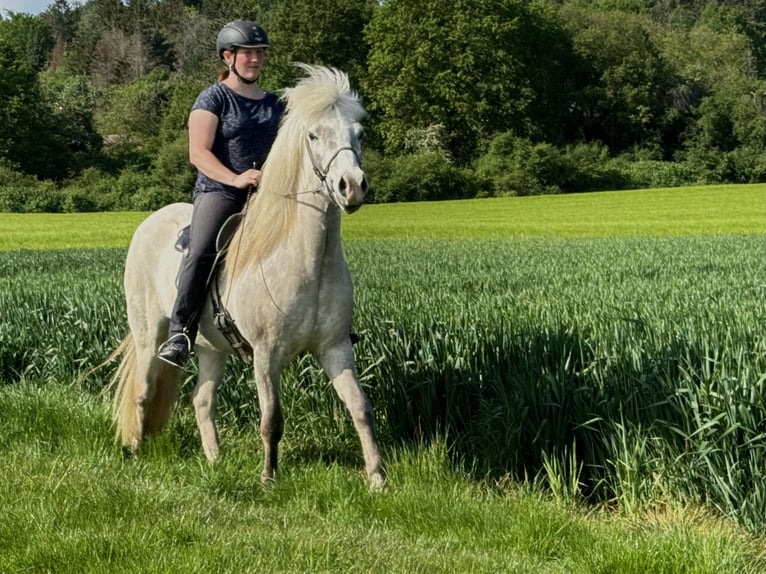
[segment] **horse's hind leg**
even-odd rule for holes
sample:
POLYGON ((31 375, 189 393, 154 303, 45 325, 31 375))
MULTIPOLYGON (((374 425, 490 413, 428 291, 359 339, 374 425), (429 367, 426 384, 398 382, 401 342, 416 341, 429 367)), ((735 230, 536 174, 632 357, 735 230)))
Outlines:
POLYGON ((254 360, 255 379, 261 416, 259 428, 264 448, 264 466, 261 476, 262 482, 266 483, 272 480, 277 469, 278 461, 278 445, 283 433, 284 423, 280 400, 280 385, 281 367, 276 366, 276 360, 271 355, 259 357, 256 352, 254 360))
MULTIPOLYGON (((177 397, 180 378, 180 370, 159 360, 156 356, 156 351, 162 330, 158 328, 158 333, 152 335, 148 334, 136 336, 136 351, 137 381, 140 391, 136 396, 137 403, 143 434, 151 436, 160 433, 165 427, 168 421, 172 407, 177 397)), ((142 438, 139 434, 138 441, 142 438)))
POLYGON ((194 393, 193 402, 202 444, 205 454, 209 462, 213 462, 219 457, 219 444, 217 428, 215 423, 216 395, 217 388, 224 374, 226 355, 212 350, 199 347, 197 353, 199 360, 199 377, 194 393))
POLYGON ((367 472, 372 489, 383 489, 385 485, 385 480, 382 468, 382 463, 375 431, 374 417, 371 405, 358 380, 353 360, 353 354, 350 341, 346 341, 340 346, 326 351, 320 358, 323 367, 330 378, 337 393, 348 409, 360 439, 367 472))

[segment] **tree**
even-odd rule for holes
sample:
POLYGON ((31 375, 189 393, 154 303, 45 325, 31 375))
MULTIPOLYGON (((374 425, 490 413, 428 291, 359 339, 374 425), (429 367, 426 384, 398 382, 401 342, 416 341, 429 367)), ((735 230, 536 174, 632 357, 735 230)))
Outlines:
POLYGON ((216 26, 210 19, 187 7, 182 0, 165 0, 154 7, 152 17, 154 29, 162 39, 162 57, 158 59, 169 68, 178 72, 186 77, 194 76, 209 80, 214 77, 218 64, 218 59, 215 53, 215 38, 218 31, 216 26))
POLYGON ((36 74, 47 67, 54 42, 50 28, 41 18, 25 14, 10 13, 10 17, 5 20, 0 19, 0 38, 3 42, 3 52, 14 65, 31 74, 36 74))
POLYGON ((636 146, 661 147, 666 127, 666 109, 673 82, 671 71, 649 32, 647 18, 622 12, 567 7, 560 12, 572 35, 575 51, 586 64, 588 72, 573 102, 572 126, 585 141, 600 141, 608 145, 612 153, 618 153, 636 146))
POLYGON ((514 0, 390 0, 377 9, 365 34, 369 44, 368 73, 363 84, 374 122, 388 152, 397 153, 401 151, 411 129, 423 129, 439 124, 445 127, 448 148, 458 163, 467 163, 480 151, 493 133, 510 130, 526 136, 557 138, 571 80, 566 37, 559 28, 554 15, 543 2, 514 0))
POLYGON ((98 43, 104 33, 108 31, 121 29, 123 7, 120 0, 90 0, 82 7, 75 37, 68 48, 65 60, 67 72, 77 75, 90 75, 93 65, 100 57, 97 48, 98 43))
POLYGON ((0 21, 0 156, 8 157, 13 155, 12 150, 17 134, 23 130, 24 119, 23 115, 28 108, 28 104, 33 101, 37 91, 36 77, 25 70, 12 57, 13 51, 9 42, 2 34, 7 24, 5 21, 0 21))
POLYGON ((79 16, 79 8, 72 8, 66 0, 54 0, 47 9, 41 16, 52 32, 55 44, 51 57, 51 67, 55 69, 61 65, 68 46, 74 38, 76 33, 79 16))
POLYGON ((104 133, 112 135, 119 139, 122 144, 128 143, 143 146, 159 135, 163 117, 172 95, 173 89, 167 70, 157 68, 151 73, 141 77, 128 84, 113 86, 109 92, 109 105, 99 119, 100 130, 104 133))
POLYGON ((766 81, 758 78, 750 40, 728 17, 727 13, 717 10, 705 10, 705 17, 692 29, 682 34, 675 34, 672 42, 668 41, 666 49, 670 52, 679 77, 687 86, 693 86, 698 97, 688 105, 691 117, 684 134, 684 148, 678 158, 703 166, 715 181, 761 181, 766 171, 766 81))
POLYGON ((99 92, 86 76, 72 76, 59 71, 50 70, 40 75, 40 82, 43 97, 50 112, 50 122, 68 149, 74 156, 75 162, 66 169, 67 174, 75 174, 97 155, 102 145, 102 139, 95 127, 94 114, 100 99, 99 92))
POLYGON ((377 5, 376 0, 281 0, 275 3, 267 32, 274 46, 267 72, 267 76, 275 76, 279 88, 295 83, 295 71, 289 64, 294 61, 338 67, 348 73, 351 81, 356 84, 366 66, 367 48, 363 33, 365 27, 370 20, 377 5))
POLYGON ((52 114, 43 97, 38 79, 38 73, 47 63, 53 43, 50 30, 41 18, 23 14, 12 14, 8 20, 0 20, 0 156, 18 166, 22 172, 43 178, 60 179, 67 174, 65 167, 72 157, 52 122, 52 114))

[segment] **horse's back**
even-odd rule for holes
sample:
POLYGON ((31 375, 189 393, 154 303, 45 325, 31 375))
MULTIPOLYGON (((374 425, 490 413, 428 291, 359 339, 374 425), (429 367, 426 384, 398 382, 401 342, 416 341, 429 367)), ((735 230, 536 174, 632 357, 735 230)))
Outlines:
POLYGON ((148 311, 147 306, 152 305, 161 310, 163 315, 168 314, 175 298, 175 278, 180 264, 181 254, 175 250, 175 242, 179 231, 191 221, 192 205, 187 203, 173 203, 152 213, 140 224, 134 233, 128 252, 125 268, 124 284, 129 316, 132 310, 138 313, 148 311))
POLYGON ((135 243, 153 237, 155 233, 168 232, 169 227, 181 226, 182 227, 189 223, 191 216, 192 208, 192 204, 179 202, 167 205, 152 213, 144 220, 139 225, 134 233, 131 246, 135 243))

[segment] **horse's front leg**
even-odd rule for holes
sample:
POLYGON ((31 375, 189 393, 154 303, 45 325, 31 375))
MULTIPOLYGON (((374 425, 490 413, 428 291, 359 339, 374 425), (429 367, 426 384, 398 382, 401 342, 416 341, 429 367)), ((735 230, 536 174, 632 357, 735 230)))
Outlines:
POLYGON ((193 398, 196 418, 205 455, 209 462, 215 462, 219 454, 219 442, 217 429, 215 421, 216 399, 217 388, 223 377, 226 363, 226 355, 213 350, 200 347, 197 351, 199 359, 199 375, 193 398))
POLYGON ((383 472, 381 458, 375 430, 374 417, 371 405, 359 382, 354 363, 352 346, 350 340, 346 339, 341 343, 320 353, 319 359, 325 371, 331 379, 336 392, 349 410, 361 442, 366 469, 372 490, 383 490, 386 482, 383 472))
POLYGON ((284 424, 280 400, 280 384, 281 368, 273 356, 261 357, 256 353, 254 360, 255 378, 261 417, 259 429, 264 448, 264 466, 261 476, 261 481, 266 484, 273 479, 277 469, 278 459, 278 445, 283 433, 284 424))

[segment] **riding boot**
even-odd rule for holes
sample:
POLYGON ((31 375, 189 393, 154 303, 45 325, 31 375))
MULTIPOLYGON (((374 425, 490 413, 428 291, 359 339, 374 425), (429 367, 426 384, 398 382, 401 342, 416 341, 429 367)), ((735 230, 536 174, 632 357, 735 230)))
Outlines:
POLYGON ((191 340, 186 332, 178 332, 170 336, 160 347, 157 354, 159 359, 169 364, 178 368, 183 368, 188 361, 192 346, 191 340))

